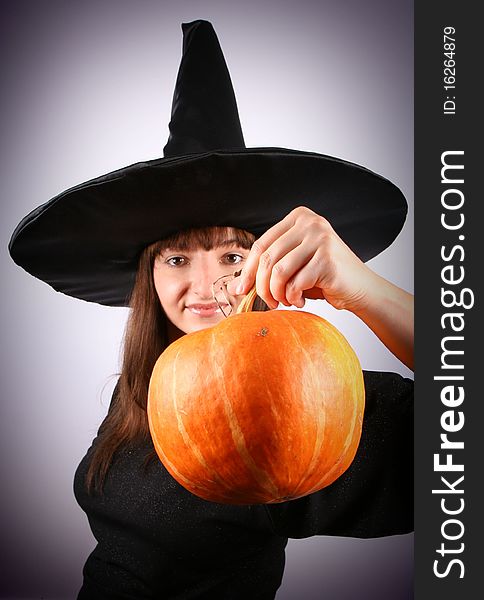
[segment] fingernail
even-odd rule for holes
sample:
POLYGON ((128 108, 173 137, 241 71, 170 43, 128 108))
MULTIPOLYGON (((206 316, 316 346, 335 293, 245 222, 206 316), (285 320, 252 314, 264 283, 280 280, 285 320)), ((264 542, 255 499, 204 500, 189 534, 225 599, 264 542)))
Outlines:
POLYGON ((242 294, 244 291, 244 287, 245 287, 243 282, 241 280, 237 285, 235 290, 236 294, 242 294))

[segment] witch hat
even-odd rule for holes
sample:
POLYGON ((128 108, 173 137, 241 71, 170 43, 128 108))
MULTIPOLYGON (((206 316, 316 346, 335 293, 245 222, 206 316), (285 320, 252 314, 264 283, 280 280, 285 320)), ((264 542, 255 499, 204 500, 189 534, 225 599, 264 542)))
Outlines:
POLYGON ((73 187, 33 211, 22 220, 13 233, 9 247, 12 258, 20 266, 58 291, 85 300, 111 306, 128 306, 141 251, 148 245, 184 229, 220 225, 245 229, 258 237, 297 206, 304 205, 326 218, 341 237, 363 261, 369 260, 390 245, 403 226, 408 205, 402 193, 389 181, 362 167, 330 156, 281 148, 245 148, 233 88, 221 48, 211 24, 203 20, 183 25, 183 54, 174 95, 169 139, 161 159, 137 163, 73 187))

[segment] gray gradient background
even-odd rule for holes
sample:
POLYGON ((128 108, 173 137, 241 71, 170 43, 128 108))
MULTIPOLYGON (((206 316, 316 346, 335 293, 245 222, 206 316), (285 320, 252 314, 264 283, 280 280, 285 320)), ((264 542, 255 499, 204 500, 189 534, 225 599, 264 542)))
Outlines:
MULTIPOLYGON (((181 52, 181 22, 203 17, 214 22, 234 81, 247 146, 278 146, 322 152, 362 164, 395 182, 409 199, 410 211, 405 228, 391 248, 370 263, 373 268, 406 289, 413 289, 413 3, 407 0, 166 1, 86 0, 82 2, 45 0, 37 3, 20 1, 3 12, 2 38, 3 80, 1 186, 2 347, 1 456, 2 573, 1 598, 73 598, 80 585, 82 565, 95 544, 86 519, 73 498, 72 476, 105 414, 115 379, 126 310, 105 308, 66 297, 24 273, 9 258, 6 245, 15 226, 25 214, 64 189, 127 164, 160 156, 167 137, 172 94, 181 52)), ((289 542, 285 577, 277 599, 406 600, 412 598, 413 540, 412 535, 376 540, 316 538, 289 542)), ((309 307, 332 320, 352 342, 365 368, 410 373, 351 315, 333 311, 316 302, 309 307)))

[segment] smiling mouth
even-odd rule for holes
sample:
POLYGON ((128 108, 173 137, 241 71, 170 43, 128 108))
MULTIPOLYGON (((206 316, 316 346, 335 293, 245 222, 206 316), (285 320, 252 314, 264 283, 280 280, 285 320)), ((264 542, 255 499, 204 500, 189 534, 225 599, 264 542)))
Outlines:
MULTIPOLYGON (((221 309, 218 304, 214 303, 208 304, 195 304, 187 305, 186 308, 188 310, 193 314, 203 317, 207 318, 212 316, 222 314, 221 309)), ((230 305, 227 304, 221 305, 224 309, 230 305)))

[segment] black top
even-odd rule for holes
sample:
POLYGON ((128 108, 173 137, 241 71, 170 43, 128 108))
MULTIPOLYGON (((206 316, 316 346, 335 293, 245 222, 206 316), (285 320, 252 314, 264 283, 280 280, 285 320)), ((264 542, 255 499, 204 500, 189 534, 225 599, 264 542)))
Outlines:
POLYGON ((150 462, 144 469, 145 458, 153 449, 151 442, 118 452, 106 480, 103 494, 88 495, 83 484, 93 447, 80 463, 75 476, 74 489, 77 500, 86 513, 97 544, 84 566, 84 582, 77 600, 203 599, 220 600, 273 599, 282 579, 284 564, 284 550, 288 537, 298 538, 320 535, 371 537, 408 533, 413 530, 413 382, 396 374, 365 372, 366 404, 362 437, 356 457, 348 471, 329 487, 301 499, 275 505, 236 506, 213 503, 200 499, 188 492, 171 477, 158 460, 150 462))

